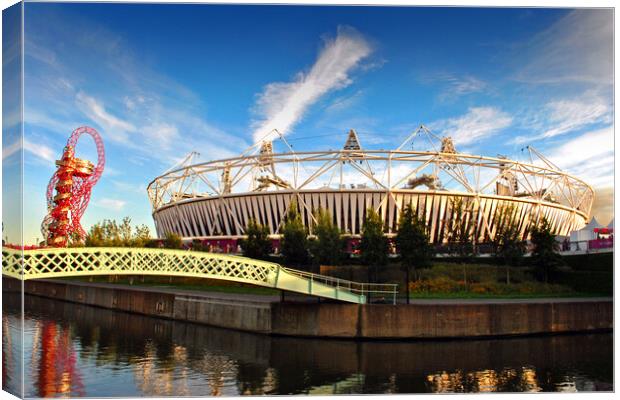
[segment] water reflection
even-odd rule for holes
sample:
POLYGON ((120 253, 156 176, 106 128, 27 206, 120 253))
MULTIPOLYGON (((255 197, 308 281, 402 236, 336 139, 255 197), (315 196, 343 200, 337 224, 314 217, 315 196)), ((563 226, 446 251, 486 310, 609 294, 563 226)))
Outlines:
POLYGON ((501 392, 505 391, 518 392, 538 392, 542 390, 538 383, 535 369, 531 367, 523 367, 519 369, 513 368, 506 368, 500 371, 489 369, 478 371, 468 372, 458 371, 450 373, 445 372, 427 375, 427 381, 431 391, 440 393, 453 392, 501 392))
MULTIPOLYGON (((604 334, 494 340, 427 342, 362 342, 269 337, 153 318, 25 296, 25 346, 26 396, 211 396, 253 394, 318 394, 529 391, 612 390, 612 334, 604 334)), ((12 344, 8 329, 19 320, 19 297, 4 293, 3 345, 3 362, 9 375, 20 372, 8 362, 12 344)))
POLYGON ((36 379, 36 385, 39 397, 55 397, 64 395, 85 396, 80 375, 76 368, 76 358, 72 340, 72 336, 69 327, 64 327, 52 321, 47 320, 43 322, 36 321, 34 329, 33 351, 31 358, 31 367, 37 365, 37 368, 32 370, 36 379))

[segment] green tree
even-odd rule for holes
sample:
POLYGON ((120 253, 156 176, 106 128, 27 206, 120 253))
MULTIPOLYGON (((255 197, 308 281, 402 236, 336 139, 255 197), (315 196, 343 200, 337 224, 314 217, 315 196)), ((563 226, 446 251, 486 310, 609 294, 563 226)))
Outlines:
POLYGON ((208 250, 207 246, 204 245, 201 239, 193 239, 191 245, 191 250, 196 251, 203 252, 207 252, 208 250))
POLYGON ((564 265, 561 255, 557 253, 559 246, 554 235, 551 232, 551 227, 545 217, 539 225, 534 225, 531 231, 531 241, 533 245, 532 258, 532 262, 537 280, 547 283, 553 279, 558 267, 564 265))
POLYGON ((122 242, 119 225, 115 220, 104 220, 102 225, 104 229, 104 239, 107 246, 118 247, 122 247, 122 242))
POLYGON ((144 245, 145 248, 161 248, 163 245, 162 241, 158 239, 149 239, 144 245))
POLYGON ((281 251, 285 261, 287 264, 302 265, 307 264, 308 258, 308 246, 307 231, 302 221, 296 201, 292 200, 283 225, 281 229, 282 236, 281 243, 281 251))
POLYGON ((462 198, 451 198, 452 213, 451 220, 446 221, 447 229, 447 241, 450 254, 456 255, 463 258, 470 258, 474 253, 472 225, 470 222, 474 220, 471 205, 464 203, 462 198), (472 215, 468 220, 467 214, 472 215))
POLYGON ((87 234, 85 242, 86 246, 93 247, 120 247, 122 243, 119 232, 118 225, 115 221, 106 219, 101 222, 93 225, 87 234))
POLYGON ((86 247, 85 240, 82 240, 82 239, 77 232, 73 232, 70 236, 68 242, 68 247, 86 247))
POLYGON ((497 209, 495 218, 497 229, 493 241, 493 245, 496 258, 501 261, 506 265, 519 265, 526 251, 526 242, 522 239, 515 215, 515 210, 514 206, 501 206, 497 209))
POLYGON ((171 249, 182 249, 183 245, 181 237, 178 234, 170 232, 167 232, 163 241, 163 244, 164 248, 171 249))
POLYGON ((133 240, 131 220, 130 217, 124 217, 122 220, 120 225, 118 225, 118 234, 121 246, 126 247, 132 245, 132 238, 133 240))
POLYGON ((132 239, 132 247, 146 247, 152 240, 149 228, 145 225, 140 225, 135 227, 135 232, 132 239))
POLYGON ((152 242, 149 228, 145 225, 136 226, 134 231, 131 224, 131 218, 125 217, 120 224, 113 220, 106 219, 93 225, 90 229, 85 238, 85 245, 89 247, 145 247, 152 242))
POLYGON ((369 266, 369 280, 377 281, 378 277, 378 271, 380 267, 384 267, 388 262, 388 256, 389 244, 387 239, 384 235, 383 228, 383 222, 377 212, 370 208, 368 208, 363 224, 360 246, 361 260, 369 266), (371 280, 370 274, 371 270, 373 275, 371 280))
POLYGON ((397 235, 395 239, 397 249, 400 255, 402 268, 406 271, 406 291, 407 303, 409 303, 409 290, 410 274, 413 269, 415 274, 415 268, 427 268, 434 254, 434 249, 426 232, 426 225, 424 220, 419 219, 417 213, 412 209, 411 205, 406 205, 400 214, 397 235))
POLYGON ((86 236, 85 241, 85 245, 88 247, 101 247, 105 245, 105 231, 101 223, 95 223, 90 229, 86 236))
POLYGON ((326 210, 319 208, 315 213, 316 224, 314 230, 317 239, 312 242, 311 250, 314 256, 319 263, 325 265, 339 265, 343 262, 346 253, 344 251, 346 243, 342 237, 339 228, 333 222, 331 214, 326 210))
POLYGON ((266 259, 269 254, 273 251, 271 241, 268 236, 269 234, 269 227, 259 224, 255 220, 250 219, 246 228, 246 233, 247 237, 239 242, 244 256, 257 259, 266 259))

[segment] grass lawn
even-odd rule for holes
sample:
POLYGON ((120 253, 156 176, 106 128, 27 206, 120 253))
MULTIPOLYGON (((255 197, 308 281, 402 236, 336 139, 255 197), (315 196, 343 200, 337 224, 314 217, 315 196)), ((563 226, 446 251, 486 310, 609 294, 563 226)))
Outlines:
MULTIPOLYGON (((438 262, 430 268, 417 271, 416 278, 410 282, 410 298, 431 299, 489 299, 560 298, 612 296, 610 290, 600 283, 602 277, 581 274, 578 280, 571 276, 575 273, 569 268, 564 268, 558 272, 552 283, 539 282, 534 277, 532 267, 513 267, 478 264, 449 264, 438 262), (578 281, 591 281, 596 284, 587 286, 574 284, 578 281)), ((401 292, 404 296, 405 289, 404 283, 401 292)))

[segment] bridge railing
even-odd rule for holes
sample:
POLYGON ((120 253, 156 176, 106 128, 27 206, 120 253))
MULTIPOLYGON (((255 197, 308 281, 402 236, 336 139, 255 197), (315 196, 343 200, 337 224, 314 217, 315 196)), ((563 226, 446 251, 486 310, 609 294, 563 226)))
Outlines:
POLYGON ((358 282, 346 280, 339 278, 291 269, 286 267, 280 267, 285 271, 294 275, 300 276, 315 282, 321 283, 330 286, 343 289, 353 293, 368 297, 372 295, 373 298, 382 297, 386 300, 390 300, 394 305, 396 302, 396 296, 398 292, 398 284, 390 284, 368 283, 358 282))
POLYGON ((286 268, 276 263, 237 256, 182 250, 143 248, 64 248, 21 250, 2 247, 2 271, 4 275, 23 280, 45 278, 104 275, 152 275, 179 276, 227 280, 285 290, 301 291, 302 293, 361 303, 365 303, 369 296, 389 298, 395 303, 397 284, 362 283, 286 268), (321 290, 320 286, 334 288, 333 292, 321 290), (285 279, 284 274, 292 277, 293 281, 285 279), (308 282, 307 287, 302 282, 308 282))

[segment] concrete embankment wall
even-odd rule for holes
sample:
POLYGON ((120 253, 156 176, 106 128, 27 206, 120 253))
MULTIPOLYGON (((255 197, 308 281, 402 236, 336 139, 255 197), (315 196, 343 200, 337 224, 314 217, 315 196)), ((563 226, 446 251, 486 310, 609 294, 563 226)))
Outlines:
MULTIPOLYGON (((613 303, 611 299, 587 300, 582 299, 553 301, 544 299, 538 300, 507 302, 427 302, 423 304, 403 305, 361 305, 337 303, 283 303, 241 299, 223 299, 217 295, 178 293, 133 287, 124 287, 74 282, 45 280, 41 281, 25 281, 25 293, 66 301, 172 319, 206 324, 226 328, 268 334, 315 337, 358 338, 363 339, 398 338, 445 338, 502 336, 610 330, 613 326, 613 303)), ((3 290, 21 291, 21 282, 10 278, 3 278, 3 290)))

